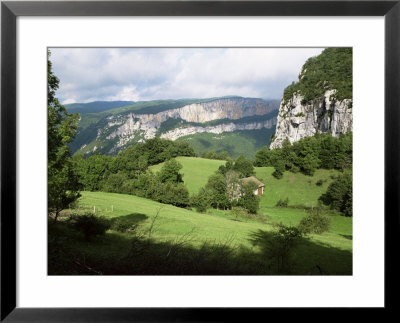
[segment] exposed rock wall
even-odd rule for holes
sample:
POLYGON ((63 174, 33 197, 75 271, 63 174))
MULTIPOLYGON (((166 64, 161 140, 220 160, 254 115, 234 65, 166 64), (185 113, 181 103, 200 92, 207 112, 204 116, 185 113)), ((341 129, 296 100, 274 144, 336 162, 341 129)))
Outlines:
POLYGON ((347 99, 340 101, 335 101, 333 98, 336 91, 334 90, 325 91, 324 97, 302 104, 303 97, 295 93, 291 99, 286 102, 281 102, 277 119, 275 138, 269 147, 272 149, 281 147, 284 140, 288 138, 291 143, 295 142, 303 138, 315 135, 317 132, 322 133, 328 133, 337 138, 340 134, 352 131, 352 99, 347 99))
MULTIPOLYGON (((277 108, 271 102, 259 99, 235 98, 221 99, 208 102, 187 105, 181 108, 173 109, 153 114, 139 114, 131 113, 122 117, 117 115, 108 117, 108 123, 106 127, 98 131, 97 138, 105 136, 107 139, 120 138, 116 146, 121 146, 136 136, 140 135, 144 139, 154 138, 162 123, 171 118, 176 119, 181 119, 187 122, 202 123, 215 120, 224 119, 236 120, 252 116, 262 116, 272 111, 277 108)), ((239 123, 225 123, 213 126, 183 126, 169 131, 161 135, 162 138, 166 138, 174 140, 180 137, 200 132, 209 132, 214 133, 231 132, 237 130, 250 130, 266 128, 272 128, 276 123, 276 118, 259 122, 239 123)))
POLYGON ((244 124, 238 123, 239 124, 231 123, 226 123, 214 126, 202 127, 201 126, 193 127, 179 128, 169 131, 165 133, 160 136, 162 138, 174 140, 184 136, 193 134, 206 132, 209 133, 220 134, 224 132, 231 132, 239 130, 254 130, 266 128, 269 129, 273 127, 276 123, 276 119, 275 118, 261 122, 243 123, 244 124))

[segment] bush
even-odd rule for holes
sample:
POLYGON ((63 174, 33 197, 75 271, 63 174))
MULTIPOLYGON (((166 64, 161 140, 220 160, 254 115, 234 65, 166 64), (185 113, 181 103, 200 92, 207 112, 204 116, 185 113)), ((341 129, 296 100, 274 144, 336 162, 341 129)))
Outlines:
POLYGON ((205 188, 201 188, 198 194, 191 197, 190 202, 191 206, 195 208, 197 212, 199 212, 204 213, 211 205, 211 199, 210 194, 205 188))
POLYGON ((104 235, 107 230, 111 228, 111 222, 107 218, 103 217, 98 217, 90 213, 86 213, 88 214, 79 215, 72 218, 72 223, 75 229, 83 234, 86 240, 91 240, 94 236, 104 235))
POLYGON ((317 186, 322 186, 324 182, 321 178, 320 181, 319 179, 316 183, 317 186))
POLYGON ((312 233, 321 234, 324 232, 328 231, 330 227, 330 218, 326 216, 323 216, 317 208, 316 210, 314 210, 308 215, 302 219, 298 227, 298 228, 301 232, 305 234, 312 233))
POLYGON ((286 273, 290 272, 291 263, 290 258, 294 248, 297 244, 299 240, 302 236, 302 232, 298 228, 284 225, 282 223, 274 225, 276 228, 272 235, 272 239, 270 239, 269 244, 269 254, 271 258, 275 258, 277 262, 277 266, 278 272, 282 273, 286 273))
POLYGON ((235 221, 236 220, 239 218, 247 218, 249 215, 246 209, 242 207, 232 207, 231 212, 230 210, 231 215, 235 217, 235 221))
POLYGON ((327 190, 325 194, 322 194, 319 200, 323 202, 325 205, 329 205, 331 209, 340 211, 343 215, 351 217, 352 215, 352 172, 346 172, 342 175, 338 176, 336 180, 329 185, 327 190))
POLYGON ((138 222, 147 218, 147 216, 143 214, 137 213, 119 217, 111 219, 111 226, 110 228, 115 231, 122 232, 131 232, 135 231, 138 225, 138 222))
POLYGON ((280 179, 283 177, 283 174, 285 170, 285 164, 282 160, 278 160, 277 162, 276 160, 275 166, 274 164, 275 170, 272 174, 275 178, 280 179))
POLYGON ((289 199, 287 198, 285 199, 279 199, 277 203, 276 202, 276 207, 286 207, 284 208, 288 207, 288 205, 289 199))

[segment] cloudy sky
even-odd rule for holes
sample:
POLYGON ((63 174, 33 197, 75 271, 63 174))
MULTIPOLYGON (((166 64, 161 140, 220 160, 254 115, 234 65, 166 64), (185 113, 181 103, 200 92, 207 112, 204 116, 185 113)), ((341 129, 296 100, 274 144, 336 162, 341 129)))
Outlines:
POLYGON ((271 99, 280 99, 284 88, 293 81, 296 81, 301 68, 307 58, 317 55, 324 49, 321 48, 50 48, 54 74, 60 79, 60 87, 56 95, 64 104, 82 102, 119 100, 136 101, 159 99, 204 98, 233 95, 271 99))

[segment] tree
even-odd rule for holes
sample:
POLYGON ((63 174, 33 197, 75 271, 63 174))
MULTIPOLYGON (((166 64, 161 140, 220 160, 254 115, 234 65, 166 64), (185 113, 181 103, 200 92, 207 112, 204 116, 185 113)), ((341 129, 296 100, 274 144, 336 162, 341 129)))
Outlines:
POLYGON ((285 165, 283 161, 282 160, 278 160, 275 164, 275 169, 273 173, 272 174, 275 178, 279 179, 283 177, 283 174, 285 170, 285 165))
POLYGON ((337 179, 330 184, 325 194, 321 195, 320 199, 325 205, 329 205, 331 209, 340 211, 343 215, 351 217, 352 215, 352 171, 348 171, 342 174, 344 175, 339 175, 337 179))
POLYGON ((85 159, 83 155, 74 155, 72 159, 74 163, 74 167, 79 176, 81 182, 84 190, 89 191, 97 191, 101 189, 110 172, 109 169, 109 165, 112 158, 111 156, 102 155, 96 152, 95 154, 85 159))
POLYGON ((265 146, 260 149, 260 150, 256 152, 255 157, 255 166, 261 167, 266 166, 271 166, 271 160, 270 153, 269 149, 265 146))
POLYGON ((244 183, 242 186, 242 190, 241 197, 238 202, 238 205, 246 209, 249 213, 256 214, 259 208, 259 206, 260 198, 254 194, 254 192, 258 187, 257 183, 251 182, 247 182, 249 183, 244 183))
POLYGON ((176 183, 183 182, 182 178, 182 174, 179 172, 182 168, 182 166, 178 161, 174 159, 169 159, 171 160, 166 161, 162 167, 158 175, 160 181, 164 183, 176 183))
POLYGON ((220 174, 221 173, 217 173, 215 174, 210 176, 207 183, 205 187, 211 197, 211 206, 218 209, 219 208, 225 209, 229 207, 230 207, 230 203, 227 197, 226 190, 226 184, 224 175, 220 174))
POLYGON ((247 159, 242 155, 241 154, 236 160, 232 169, 238 172, 243 176, 241 177, 248 177, 254 175, 255 173, 253 164, 251 160, 247 159))
POLYGON ((226 193, 229 201, 232 202, 236 201, 240 198, 241 194, 242 187, 242 183, 238 172, 231 170, 230 170, 225 174, 226 188, 226 193))
POLYGON ((210 205, 212 197, 210 196, 210 192, 204 188, 200 188, 199 192, 197 195, 193 195, 191 198, 191 206, 195 208, 197 212, 202 212, 200 213, 206 212, 210 205))
POLYGON ((64 106, 60 104, 59 100, 55 97, 55 93, 59 86, 59 79, 52 73, 52 65, 49 59, 50 53, 48 51, 48 146, 48 214, 55 214, 55 221, 58 218, 60 211, 66 208, 80 197, 79 190, 81 186, 79 182, 79 178, 74 169, 70 156, 70 151, 68 146, 76 135, 79 115, 77 114, 69 114, 64 106))

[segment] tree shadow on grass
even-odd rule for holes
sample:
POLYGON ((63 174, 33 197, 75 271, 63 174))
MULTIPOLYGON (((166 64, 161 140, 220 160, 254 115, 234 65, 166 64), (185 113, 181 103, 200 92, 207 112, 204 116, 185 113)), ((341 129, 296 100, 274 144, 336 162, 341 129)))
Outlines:
MULTIPOLYGON (((174 240, 166 241, 157 241, 134 232, 129 234, 112 231, 107 232, 104 236, 98 237, 89 243, 79 240, 71 228, 62 223, 57 223, 57 230, 49 230, 49 252, 48 275, 289 275, 351 275, 352 257, 351 252, 338 249, 318 244, 305 238, 300 238, 291 252, 289 267, 284 267, 284 271, 276 266, 276 260, 271 255, 271 243, 275 238, 271 232, 259 230, 250 235, 254 248, 234 244, 234 241, 209 241, 195 247, 191 243, 195 237, 189 234, 178 236, 174 240), (57 240, 53 235, 57 233, 57 240)), ((145 219, 141 216, 127 217, 135 219, 145 219)))
POLYGON ((134 213, 126 215, 117 217, 110 218, 110 222, 113 224, 120 222, 132 225, 138 225, 139 223, 144 221, 148 219, 148 216, 144 214, 140 213, 134 213))
POLYGON ((274 274, 295 275, 352 275, 352 252, 333 247, 332 246, 311 240, 311 238, 304 236, 294 238, 290 241, 284 239, 275 232, 271 231, 258 230, 258 231, 251 233, 249 240, 253 245, 258 247, 263 256, 271 260, 270 269, 274 274))

